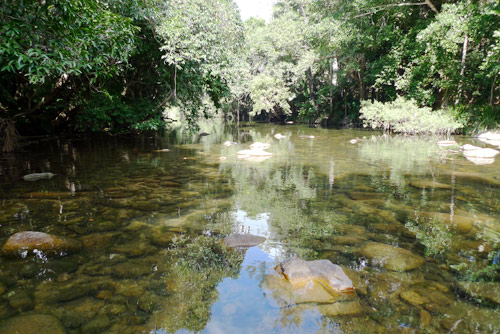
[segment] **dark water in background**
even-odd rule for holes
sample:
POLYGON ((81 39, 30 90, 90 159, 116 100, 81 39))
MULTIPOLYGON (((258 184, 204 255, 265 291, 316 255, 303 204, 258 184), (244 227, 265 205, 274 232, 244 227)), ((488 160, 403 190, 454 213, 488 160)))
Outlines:
MULTIPOLYGON (((24 153, 0 159, 0 244, 18 231, 40 231, 81 241, 82 249, 65 256, 30 255, 25 258, 0 257, 0 333, 22 325, 25 333, 43 333, 43 323, 49 319, 56 328, 49 333, 234 333, 473 333, 496 333, 500 331, 500 252, 500 162, 476 166, 454 150, 437 147, 437 138, 380 137, 380 132, 315 129, 299 126, 252 125, 234 129, 205 125, 209 136, 183 138, 151 138, 139 140, 113 138, 49 141, 28 147, 24 153), (356 287, 356 296, 330 305, 311 303, 286 306, 278 289, 269 278, 275 265, 295 254, 307 260, 326 259, 342 266, 356 287), (228 233, 250 233, 268 238, 263 244, 246 250, 228 249, 219 242, 228 233), (263 161, 240 160, 235 153, 256 141, 271 143, 272 157, 263 161), (49 171, 58 175, 50 179, 27 183, 20 178, 24 174, 49 171), (228 148, 221 144, 227 140, 238 143, 228 148), (272 138, 275 133, 286 135, 285 139, 272 138), (366 137, 354 145, 349 139, 366 137), (156 152, 167 147, 169 152, 156 152), (37 318, 41 314, 53 317, 37 318)), ((454 138, 462 145, 472 139, 454 138)))

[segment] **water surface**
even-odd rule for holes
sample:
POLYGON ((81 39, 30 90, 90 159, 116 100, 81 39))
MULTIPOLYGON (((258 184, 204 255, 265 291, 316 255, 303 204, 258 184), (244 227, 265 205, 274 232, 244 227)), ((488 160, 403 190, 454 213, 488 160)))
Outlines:
MULTIPOLYGON (((13 328, 23 315, 51 315, 66 333, 374 333, 420 332, 425 333, 497 333, 500 328, 500 252, 500 162, 478 166, 462 157, 455 146, 447 149, 437 147, 438 138, 389 137, 370 131, 313 129, 304 126, 250 125, 237 128, 206 126, 209 136, 159 137, 138 139, 110 138, 48 141, 28 146, 24 153, 0 159, 0 244, 18 231, 40 231, 77 240, 82 244, 81 250, 57 256, 42 253, 0 258, 0 328, 13 328), (275 265, 295 255, 307 260, 326 259, 341 266, 356 286, 356 295, 328 306, 320 303, 288 304, 272 280, 275 265), (220 241, 230 233, 248 233, 265 237, 266 242, 248 249, 228 249, 220 241), (272 157, 261 161, 238 160, 236 153, 256 141, 271 143, 272 157), (57 176, 29 183, 20 179, 24 174, 49 171, 57 176), (272 137, 279 132, 287 137, 279 140, 272 137), (237 143, 228 147, 222 144, 227 140, 237 143), (353 138, 363 139, 355 144, 348 143, 353 138)), ((474 140, 457 137, 456 141, 463 145, 474 140)))

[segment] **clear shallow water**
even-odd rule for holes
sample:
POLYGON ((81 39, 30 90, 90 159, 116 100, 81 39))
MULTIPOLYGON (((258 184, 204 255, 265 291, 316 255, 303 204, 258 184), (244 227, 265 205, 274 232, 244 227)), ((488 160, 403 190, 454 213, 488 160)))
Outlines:
MULTIPOLYGON (((65 333, 365 333, 369 332, 494 333, 500 329, 498 306, 500 299, 499 252, 500 230, 500 162, 477 166, 452 150, 439 149, 436 138, 382 138, 378 132, 314 129, 301 126, 254 125, 233 129, 206 125, 209 136, 179 140, 174 138, 78 140, 41 143, 27 148, 24 154, 1 159, 0 244, 17 231, 40 231, 78 240, 82 249, 62 257, 40 255, 23 258, 2 256, 0 266, 0 318, 5 329, 15 326, 22 315, 51 315, 65 333), (295 254, 307 260, 326 259, 342 266, 357 288, 355 297, 338 301, 334 306, 315 303, 288 305, 273 280, 275 265, 295 254), (266 237, 264 244, 248 249, 228 249, 219 242, 229 233, 249 233, 266 237), (236 153, 256 141, 271 143, 272 158, 259 162, 237 159, 236 153), (58 174, 53 179, 25 182, 19 178, 24 174, 47 171, 58 174), (347 142, 355 137, 366 137, 356 145, 347 142), (272 137, 278 132, 288 136, 280 141, 272 137), (228 139, 238 144, 228 147, 221 144, 228 139), (167 147, 170 152, 156 152, 167 147)), ((455 138, 462 145, 472 140, 455 138)))

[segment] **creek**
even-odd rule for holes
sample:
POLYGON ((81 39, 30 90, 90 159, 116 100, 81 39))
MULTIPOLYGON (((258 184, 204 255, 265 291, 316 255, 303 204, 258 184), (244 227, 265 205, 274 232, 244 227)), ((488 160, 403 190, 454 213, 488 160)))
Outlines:
MULTIPOLYGON (((14 254, 3 251, 0 264, 0 333, 76 334, 203 333, 496 333, 500 331, 500 162, 477 165, 463 157, 457 147, 438 147, 437 142, 445 138, 386 136, 374 131, 322 129, 296 125, 246 124, 237 128, 208 122, 201 128, 208 136, 189 135, 180 131, 175 135, 131 139, 112 137, 44 141, 27 147, 23 153, 0 158, 0 247, 16 232, 35 231, 70 239, 80 246, 51 254, 40 251, 14 254), (295 255, 307 260, 326 259, 342 267, 355 286, 355 295, 332 304, 314 303, 287 304, 278 285, 271 278, 277 264, 295 255), (227 248, 222 241, 228 234, 248 234, 266 237, 262 244, 248 248, 227 248), (271 156, 242 158, 236 154, 255 142, 269 143, 271 156), (54 176, 29 182, 22 179, 25 174, 51 172, 54 176)), ((460 144, 486 145, 467 137, 453 137, 460 144)))

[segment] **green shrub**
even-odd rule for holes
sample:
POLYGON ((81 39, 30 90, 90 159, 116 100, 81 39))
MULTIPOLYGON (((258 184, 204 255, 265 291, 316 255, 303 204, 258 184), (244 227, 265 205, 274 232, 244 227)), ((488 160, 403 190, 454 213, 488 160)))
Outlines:
POLYGON ((459 105, 452 108, 451 111, 455 116, 458 119, 462 121, 462 123, 466 125, 465 129, 467 133, 478 133, 490 129, 496 129, 500 124, 500 106, 496 105, 492 106, 487 105, 479 106, 459 105))
POLYGON ((426 107, 419 107, 414 100, 407 100, 402 97, 398 97, 395 101, 386 103, 377 102, 363 101, 360 112, 364 127, 370 127, 374 129, 383 129, 384 131, 408 134, 451 134, 464 126, 451 115, 442 110, 434 111, 430 108, 426 107))

